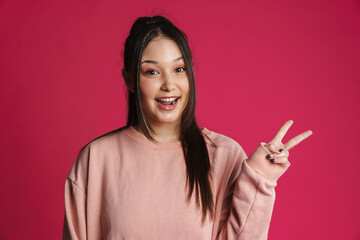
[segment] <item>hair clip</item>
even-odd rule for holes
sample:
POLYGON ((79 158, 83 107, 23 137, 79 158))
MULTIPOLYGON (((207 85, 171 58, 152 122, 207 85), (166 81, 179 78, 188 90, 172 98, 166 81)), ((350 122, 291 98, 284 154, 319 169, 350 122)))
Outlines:
POLYGON ((156 20, 149 20, 151 21, 146 21, 146 24, 155 24, 156 22, 156 20))

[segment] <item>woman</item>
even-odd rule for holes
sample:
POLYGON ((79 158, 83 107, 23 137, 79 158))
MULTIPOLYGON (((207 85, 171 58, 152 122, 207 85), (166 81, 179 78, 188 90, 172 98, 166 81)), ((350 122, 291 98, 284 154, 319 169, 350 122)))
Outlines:
POLYGON ((65 182, 65 202, 64 239, 266 239, 275 198, 276 181, 290 166, 288 159, 290 149, 312 134, 308 130, 283 145, 281 141, 293 122, 288 120, 269 143, 261 143, 249 158, 239 144, 227 137, 204 128, 199 129, 195 117, 195 88, 192 58, 186 36, 167 19, 161 16, 143 17, 136 20, 125 43, 123 76, 128 90, 128 117, 127 126, 113 131, 95 139, 82 148, 65 182))

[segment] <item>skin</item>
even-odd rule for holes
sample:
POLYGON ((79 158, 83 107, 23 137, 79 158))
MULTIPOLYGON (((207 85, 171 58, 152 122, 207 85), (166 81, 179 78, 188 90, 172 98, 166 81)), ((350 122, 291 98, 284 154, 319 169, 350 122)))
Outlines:
MULTIPOLYGON (((141 102, 147 122, 154 131, 155 138, 160 142, 172 142, 179 141, 178 130, 180 117, 188 101, 189 89, 189 83, 186 71, 186 67, 180 50, 174 41, 166 37, 160 36, 152 40, 143 51, 141 62, 140 84, 141 102), (155 99, 166 96, 180 96, 176 108, 170 111, 166 111, 159 108, 155 99)), ((311 130, 306 131, 291 139, 283 145, 282 140, 293 123, 293 120, 288 120, 278 131, 274 138, 270 142, 262 145, 272 156, 268 158, 252 158, 252 156, 261 152, 261 148, 257 148, 247 160, 247 164, 255 171, 262 176, 272 181, 277 181, 279 177, 283 175, 290 165, 288 159, 290 150, 312 134, 311 130), (283 149, 280 153, 279 149, 283 149), (277 161, 273 162, 274 158, 277 161)), ((130 91, 134 92, 133 86, 128 75, 123 68, 123 76, 130 91)), ((135 126, 136 130, 142 133, 140 129, 135 126)))
MULTIPOLYGON (((288 120, 278 131, 274 138, 268 143, 263 145, 268 151, 272 153, 272 157, 268 158, 252 158, 251 156, 246 160, 249 166, 253 169, 259 174, 268 179, 275 182, 282 176, 291 164, 288 160, 289 154, 289 150, 291 149, 307 138, 312 135, 313 132, 310 129, 304 132, 289 140, 287 143, 283 144, 282 140, 293 123, 293 120, 288 120), (272 159, 276 159, 276 162, 273 162, 272 159), (280 153, 279 149, 284 149, 280 153)), ((257 154, 255 153, 261 149, 257 148, 252 155, 257 154)))
MULTIPOLYGON (((174 142, 179 141, 178 130, 181 114, 185 108, 188 101, 189 89, 189 81, 187 76, 185 63, 180 50, 176 43, 172 40, 166 37, 160 36, 151 40, 144 50, 141 61, 140 72, 140 86, 141 102, 145 117, 148 124, 154 131, 154 136, 157 141, 162 142, 174 142), (172 111, 167 111, 160 108, 156 99, 162 97, 167 97, 170 96, 181 96, 177 101, 177 106, 172 111)), ((135 126, 135 129, 142 133, 140 129, 135 126)), ((126 75, 123 69, 123 74, 125 79, 126 75)))

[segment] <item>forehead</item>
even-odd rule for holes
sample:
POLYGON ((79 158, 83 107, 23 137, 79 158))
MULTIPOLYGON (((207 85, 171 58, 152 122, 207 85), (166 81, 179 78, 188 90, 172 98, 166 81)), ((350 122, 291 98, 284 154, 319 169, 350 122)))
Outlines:
POLYGON ((142 61, 147 60, 153 60, 159 62, 164 62, 173 61, 173 60, 182 56, 180 49, 174 41, 169 38, 161 36, 155 38, 150 41, 144 50, 142 56, 142 61))

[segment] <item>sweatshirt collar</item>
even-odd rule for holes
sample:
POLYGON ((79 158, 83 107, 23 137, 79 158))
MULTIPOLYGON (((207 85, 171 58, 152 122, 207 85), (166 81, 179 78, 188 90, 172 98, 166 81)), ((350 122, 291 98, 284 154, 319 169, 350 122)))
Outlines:
MULTIPOLYGON (((149 148, 161 150, 165 150, 182 149, 181 141, 171 142, 162 142, 156 143, 147 138, 146 136, 141 133, 140 133, 132 126, 130 126, 124 130, 127 136, 136 142, 144 146, 149 148)), ((205 128, 201 128, 204 135, 208 135, 211 131, 205 128)))

